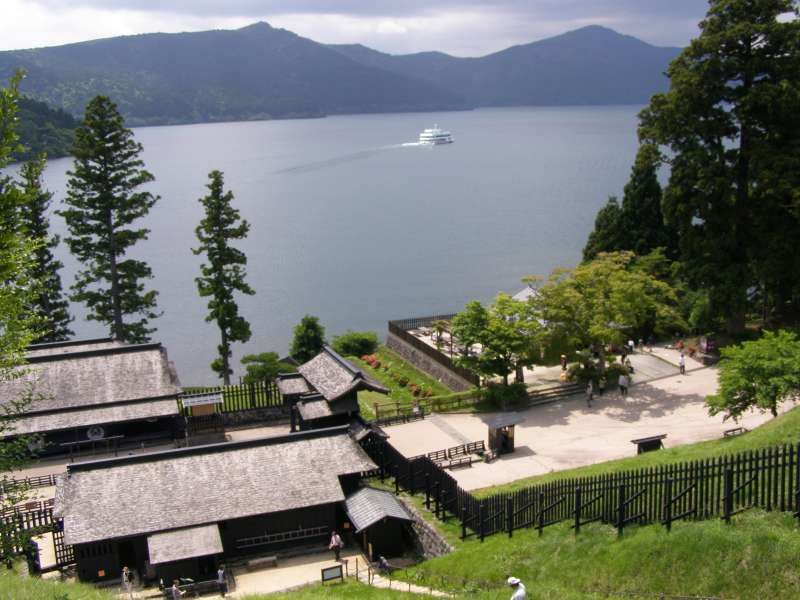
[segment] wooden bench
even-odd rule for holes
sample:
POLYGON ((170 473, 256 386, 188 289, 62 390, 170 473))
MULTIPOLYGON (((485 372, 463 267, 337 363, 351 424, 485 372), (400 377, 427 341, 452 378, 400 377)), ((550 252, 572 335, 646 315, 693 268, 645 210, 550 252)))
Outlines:
POLYGON ((740 435, 749 431, 745 427, 739 426, 741 427, 732 428, 724 431, 724 437, 730 437, 740 435))
POLYGON ((486 451, 484 439, 479 441, 467 443, 465 447, 467 454, 474 454, 483 455, 486 451))
POLYGON ((277 567, 277 556, 266 556, 249 560, 246 564, 248 571, 255 570, 264 567, 277 567))
POLYGON ((447 449, 447 454, 450 459, 463 456, 468 455, 465 445, 461 445, 453 447, 447 449))
POLYGON ((492 449, 489 449, 484 452, 483 457, 486 462, 491 462, 496 459, 498 455, 496 451, 492 449))
POLYGON ((630 441, 637 446, 637 454, 642 454, 642 453, 660 449, 664 447, 663 441, 667 436, 667 434, 661 434, 653 436, 632 440, 630 441))
POLYGON ((447 454, 447 450, 439 450, 437 451, 429 452, 427 455, 433 462, 438 464, 446 461, 448 457, 447 454))
POLYGON ((448 468, 452 469, 460 467, 467 466, 471 467, 472 461, 472 457, 468 455, 452 458, 448 464, 448 468))

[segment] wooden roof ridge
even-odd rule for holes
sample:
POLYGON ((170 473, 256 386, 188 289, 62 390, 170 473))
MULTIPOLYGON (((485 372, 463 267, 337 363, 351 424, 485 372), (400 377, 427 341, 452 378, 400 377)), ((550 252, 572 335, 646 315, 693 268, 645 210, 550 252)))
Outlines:
POLYGON ((79 472, 114 467, 122 465, 152 462, 187 456, 224 452, 254 447, 283 444, 295 441, 329 437, 345 434, 349 436, 348 425, 339 426, 288 433, 283 435, 217 443, 212 444, 163 450, 150 453, 100 459, 70 464, 67 465, 67 475, 79 472))
POLYGON ((323 351, 329 355, 344 368, 352 374, 354 379, 358 377, 364 378, 365 377, 364 373, 349 361, 344 358, 329 346, 326 343, 323 347, 323 351))
POLYGON ((163 350, 164 348, 161 342, 151 342, 147 343, 124 345, 118 347, 88 350, 70 353, 36 356, 26 358, 26 362, 30 364, 43 363, 66 360, 133 353, 154 350, 163 350))
POLYGON ((76 346, 103 343, 109 343, 115 341, 115 339, 111 337, 104 337, 100 338, 94 338, 75 340, 67 340, 51 342, 45 342, 30 344, 27 346, 27 350, 38 350, 76 346))

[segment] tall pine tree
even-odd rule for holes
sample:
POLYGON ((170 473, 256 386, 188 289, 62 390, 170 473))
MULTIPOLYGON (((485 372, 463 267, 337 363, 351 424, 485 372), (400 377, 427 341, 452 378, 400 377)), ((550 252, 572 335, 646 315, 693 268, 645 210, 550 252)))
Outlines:
POLYGON ((196 234, 201 246, 192 250, 195 255, 203 254, 207 261, 201 265, 201 277, 195 278, 201 298, 209 296, 207 322, 215 321, 220 331, 219 355, 210 366, 223 379, 224 385, 229 385, 232 372, 230 365, 231 342, 247 342, 251 336, 250 324, 238 313, 238 306, 234 298, 235 292, 251 295, 255 293, 245 281, 247 259, 244 253, 230 245, 230 241, 245 238, 249 231, 249 223, 241 218, 238 210, 232 207, 233 195, 231 191, 224 192, 223 174, 215 169, 209 175, 209 194, 200 199, 205 209, 205 217, 196 229, 196 234))
POLYGON ((761 287, 777 307, 786 304, 800 306, 797 273, 800 268, 800 226, 798 192, 800 185, 800 20, 795 0, 712 0, 699 36, 673 61, 668 70, 671 90, 653 97, 648 108, 641 112, 640 140, 668 149, 664 154, 671 169, 663 200, 664 215, 679 229, 684 269, 694 286, 707 289, 713 311, 726 319, 730 334, 743 331, 751 290, 761 287))
POLYGON ((62 292, 62 284, 59 271, 64 265, 54 257, 52 250, 59 244, 59 235, 50 235, 47 212, 53 195, 43 187, 41 177, 47 161, 43 155, 24 164, 19 173, 25 199, 20 212, 22 223, 29 237, 41 241, 35 252, 35 263, 32 275, 39 281, 40 286, 30 308, 39 318, 37 329, 41 335, 37 339, 42 342, 65 341, 73 333, 69 327, 72 318, 69 313, 69 304, 62 292))
POLYGON ((143 280, 152 278, 152 271, 145 262, 128 257, 131 247, 148 236, 149 229, 128 227, 135 221, 145 216, 159 198, 138 188, 154 179, 139 158, 142 146, 134 140, 133 133, 124 126, 124 121, 115 104, 107 97, 97 95, 87 106, 83 122, 76 132, 73 150, 74 166, 69 175, 66 203, 69 207, 59 213, 65 218, 71 237, 66 238, 67 244, 82 266, 72 287, 72 300, 86 303, 89 309, 88 319, 108 324, 112 338, 130 342, 144 342, 155 329, 148 326, 151 319, 158 317, 155 290, 145 290, 143 280))

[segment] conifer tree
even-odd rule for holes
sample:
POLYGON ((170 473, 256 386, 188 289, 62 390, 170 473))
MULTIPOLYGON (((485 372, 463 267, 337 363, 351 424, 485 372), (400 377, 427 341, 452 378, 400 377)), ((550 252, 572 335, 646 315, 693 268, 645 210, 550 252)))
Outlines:
POLYGON ((207 322, 215 321, 220 331, 219 355, 210 366, 223 379, 224 385, 229 385, 232 372, 230 366, 231 342, 247 342, 251 336, 250 324, 238 313, 238 306, 234 298, 235 292, 251 295, 255 293, 245 280, 247 259, 244 253, 230 245, 230 241, 245 238, 249 231, 249 223, 240 217, 239 211, 232 207, 233 192, 224 190, 223 174, 215 169, 209 175, 209 194, 200 199, 205 209, 205 217, 195 231, 201 246, 192 250, 195 255, 203 254, 208 262, 201 265, 201 277, 195 278, 201 298, 209 296, 207 322))
POLYGON ((66 203, 69 208, 61 211, 71 234, 65 241, 82 266, 72 287, 72 300, 86 303, 89 310, 88 319, 108 324, 112 338, 132 342, 144 342, 155 329, 148 326, 151 319, 158 317, 156 306, 157 290, 145 290, 144 280, 152 278, 152 271, 146 263, 129 257, 130 250, 138 241, 147 239, 149 229, 130 227, 133 222, 145 216, 159 198, 138 188, 154 179, 139 157, 142 147, 134 140, 133 133, 124 126, 124 121, 115 104, 107 97, 97 95, 87 106, 83 122, 76 131, 73 150, 74 168, 69 173, 66 203))
POLYGON ((306 362, 321 352, 326 343, 325 336, 325 329, 319 322, 318 316, 305 315, 295 327, 293 331, 293 339, 290 351, 291 356, 298 361, 302 363, 306 362))
POLYGON ((25 200, 21 207, 20 217, 28 236, 40 242, 34 254, 35 260, 33 275, 38 281, 40 286, 31 306, 32 311, 40 318, 37 327, 41 334, 36 340, 42 342, 50 342, 66 340, 73 333, 69 327, 72 318, 69 313, 67 299, 63 296, 61 278, 58 272, 64 265, 54 257, 52 251, 58 244, 60 239, 58 235, 50 235, 47 213, 53 194, 44 188, 41 179, 46 162, 45 155, 39 157, 24 164, 20 171, 20 175, 25 200))

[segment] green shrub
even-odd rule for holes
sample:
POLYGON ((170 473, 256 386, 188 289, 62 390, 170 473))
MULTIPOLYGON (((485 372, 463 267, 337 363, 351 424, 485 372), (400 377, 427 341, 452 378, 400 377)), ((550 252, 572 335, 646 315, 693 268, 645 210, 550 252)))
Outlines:
POLYGON ((606 379, 607 383, 616 383, 622 374, 628 375, 628 369, 622 364, 616 362, 607 365, 606 372, 606 379))
POLYGON ((378 337, 376 333, 372 332, 357 332, 349 330, 343 334, 334 337, 331 344, 334 350, 338 353, 344 356, 358 356, 369 355, 376 351, 378 346, 378 337))
POLYGON ((483 395, 484 399, 499 408, 503 408, 509 405, 512 405, 523 400, 527 397, 527 389, 524 383, 515 382, 507 385, 492 383, 488 384, 484 391, 483 395))

